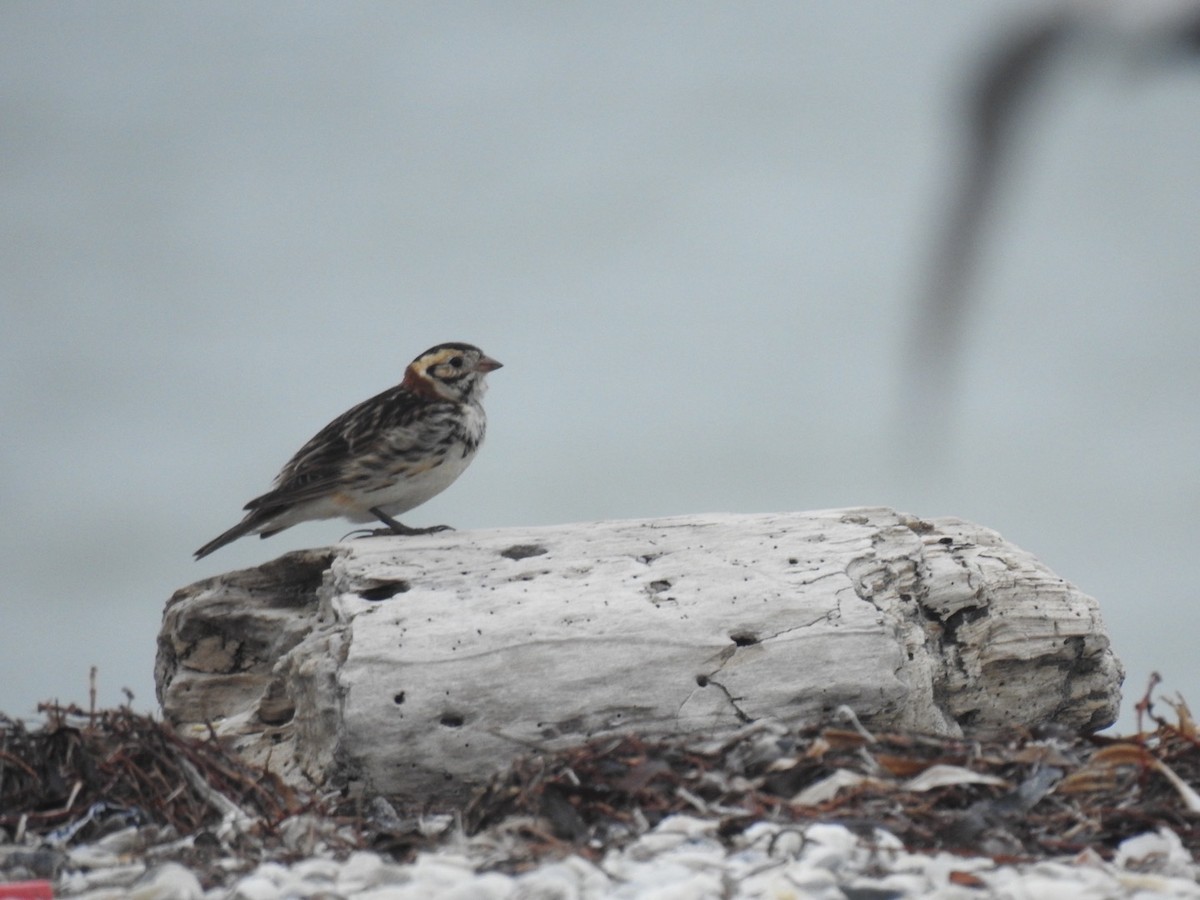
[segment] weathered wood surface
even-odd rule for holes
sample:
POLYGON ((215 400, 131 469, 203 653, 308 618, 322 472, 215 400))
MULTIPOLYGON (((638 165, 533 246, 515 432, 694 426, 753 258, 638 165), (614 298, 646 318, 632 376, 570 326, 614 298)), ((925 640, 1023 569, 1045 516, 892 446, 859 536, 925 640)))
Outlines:
POLYGON ((775 515, 717 515, 366 539, 289 555, 261 567, 212 578, 177 592, 164 611, 156 675, 165 717, 181 725, 213 723, 247 754, 294 778, 320 783, 348 782, 369 792, 436 800, 457 799, 515 754, 611 732, 715 734, 764 717, 801 724, 848 704, 869 728, 911 728, 939 734, 1050 722, 1096 730, 1114 721, 1122 669, 1111 651, 1096 602, 990 530, 955 519, 920 520, 882 507, 775 515))

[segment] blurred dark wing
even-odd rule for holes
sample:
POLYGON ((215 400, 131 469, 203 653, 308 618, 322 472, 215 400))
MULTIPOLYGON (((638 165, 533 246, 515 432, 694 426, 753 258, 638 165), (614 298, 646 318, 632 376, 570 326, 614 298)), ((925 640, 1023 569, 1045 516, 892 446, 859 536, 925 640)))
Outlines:
POLYGON ((967 284, 974 267, 986 219, 994 202, 999 175, 1016 132, 1019 113, 1042 82, 1049 64, 1074 30, 1075 22, 1064 9, 1025 24, 1021 29, 1007 37, 981 69, 968 96, 966 117, 968 132, 964 163, 957 188, 935 244, 929 277, 917 321, 913 362, 922 383, 935 384, 953 371, 952 361, 960 339, 961 322, 967 303, 967 284))

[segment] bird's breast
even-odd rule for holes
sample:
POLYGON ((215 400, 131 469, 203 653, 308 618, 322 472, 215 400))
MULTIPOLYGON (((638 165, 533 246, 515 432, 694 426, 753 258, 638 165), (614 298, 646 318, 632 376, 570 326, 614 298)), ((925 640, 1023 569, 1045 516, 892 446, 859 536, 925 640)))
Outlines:
POLYGON ((474 452, 483 441, 486 430, 486 416, 481 406, 476 403, 466 405, 460 424, 461 439, 466 446, 470 448, 470 452, 474 452))

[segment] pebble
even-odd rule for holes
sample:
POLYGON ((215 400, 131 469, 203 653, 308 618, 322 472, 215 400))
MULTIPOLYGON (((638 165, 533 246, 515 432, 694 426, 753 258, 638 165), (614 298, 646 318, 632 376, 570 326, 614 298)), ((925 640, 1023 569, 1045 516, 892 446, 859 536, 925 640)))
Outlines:
POLYGON ((168 897, 174 900, 201 900, 205 893, 198 878, 190 871, 178 863, 170 862, 158 866, 133 885, 124 895, 129 900, 161 900, 168 897))
POLYGON ((457 900, 766 900, 846 900, 851 897, 893 900, 1058 900, 1065 897, 1101 900, 1172 898, 1200 900, 1200 868, 1174 832, 1164 828, 1123 841, 1110 863, 1093 852, 1021 865, 996 865, 989 857, 970 858, 943 853, 909 853, 895 836, 880 830, 866 840, 837 824, 785 825, 757 822, 727 845, 718 838, 714 820, 674 815, 624 847, 609 849, 597 863, 577 856, 548 860, 516 875, 496 871, 495 842, 458 838, 437 852, 422 852, 410 863, 397 863, 370 851, 355 852, 340 861, 320 854, 290 865, 268 860, 223 886, 203 890, 198 876, 177 862, 138 863, 117 851, 133 844, 128 834, 98 846, 73 848, 55 883, 55 896, 97 900, 457 900))

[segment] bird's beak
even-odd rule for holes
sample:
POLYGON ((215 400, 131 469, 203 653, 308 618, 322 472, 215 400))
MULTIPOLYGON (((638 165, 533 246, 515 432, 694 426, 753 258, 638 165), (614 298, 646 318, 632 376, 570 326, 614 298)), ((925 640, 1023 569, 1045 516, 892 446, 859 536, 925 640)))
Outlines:
POLYGON ((478 362, 476 366, 476 371, 486 373, 502 367, 502 363, 484 355, 478 362))

